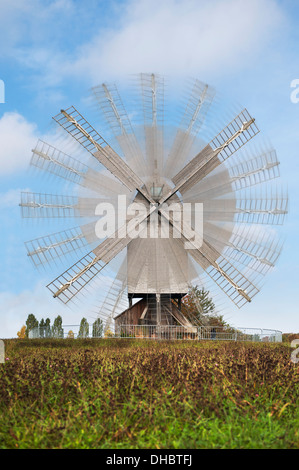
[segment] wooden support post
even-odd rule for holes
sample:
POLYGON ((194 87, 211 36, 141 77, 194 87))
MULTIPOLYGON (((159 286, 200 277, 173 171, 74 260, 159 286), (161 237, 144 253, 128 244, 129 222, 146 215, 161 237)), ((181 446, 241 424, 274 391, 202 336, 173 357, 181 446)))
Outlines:
POLYGON ((156 294, 156 310, 157 322, 157 326, 160 326, 161 324, 161 299, 160 294, 156 294))

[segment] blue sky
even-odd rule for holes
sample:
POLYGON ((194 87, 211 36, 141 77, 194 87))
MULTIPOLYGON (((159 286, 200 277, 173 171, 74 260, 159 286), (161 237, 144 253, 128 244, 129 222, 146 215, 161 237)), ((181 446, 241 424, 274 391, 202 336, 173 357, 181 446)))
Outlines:
POLYGON ((299 250, 297 245, 299 236, 298 210, 299 202, 299 104, 291 101, 291 82, 299 77, 299 5, 297 0, 160 0, 85 1, 71 0, 0 0, 0 78, 5 84, 5 102, 0 104, 0 211, 1 215, 0 256, 1 263, 0 286, 0 337, 14 337, 31 311, 39 318, 48 316, 52 319, 60 313, 65 323, 77 324, 86 312, 65 310, 57 300, 52 299, 45 286, 52 279, 48 272, 37 272, 27 259, 24 241, 53 232, 52 226, 40 222, 30 223, 21 219, 19 207, 20 192, 29 189, 43 192, 38 183, 51 186, 52 182, 45 183, 39 180, 39 175, 28 170, 32 149, 38 139, 54 134, 52 118, 62 108, 73 104, 85 111, 90 87, 106 81, 121 83, 131 74, 153 71, 170 77, 173 85, 178 87, 188 77, 197 78, 210 84, 233 101, 241 103, 254 115, 262 132, 276 149, 281 165, 282 179, 288 189, 290 203, 288 216, 282 231, 285 240, 283 252, 275 269, 266 279, 263 289, 251 304, 239 310, 232 307, 225 317, 234 325, 244 327, 274 328, 286 332, 299 332, 298 283, 299 250))

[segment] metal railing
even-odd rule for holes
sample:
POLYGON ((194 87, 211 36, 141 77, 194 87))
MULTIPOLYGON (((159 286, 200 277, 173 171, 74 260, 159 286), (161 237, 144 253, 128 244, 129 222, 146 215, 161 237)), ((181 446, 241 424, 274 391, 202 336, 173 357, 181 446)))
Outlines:
POLYGON ((57 331, 50 328, 43 328, 37 327, 29 331, 29 338, 124 338, 128 338, 159 340, 194 340, 241 341, 264 342, 282 342, 282 332, 276 330, 252 328, 232 328, 205 326, 197 327, 198 326, 189 327, 166 325, 156 326, 158 325, 130 325, 124 324, 122 325, 115 325, 114 331, 109 331, 104 334, 103 330, 97 334, 92 329, 92 325, 88 325, 84 332, 79 333, 79 329, 80 325, 64 325, 57 331))
POLYGON ((274 342, 282 342, 282 332, 275 330, 252 328, 230 328, 206 326, 198 327, 194 326, 191 328, 180 326, 173 326, 167 325, 163 326, 149 325, 117 325, 115 329, 114 337, 131 338, 158 339, 181 340, 207 340, 230 341, 274 342))

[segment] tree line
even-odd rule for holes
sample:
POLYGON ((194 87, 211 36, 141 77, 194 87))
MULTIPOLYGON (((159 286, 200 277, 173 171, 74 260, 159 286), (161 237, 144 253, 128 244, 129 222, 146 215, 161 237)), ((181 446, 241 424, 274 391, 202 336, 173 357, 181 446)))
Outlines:
MULTIPOLYGON (((199 321, 202 326, 216 327, 222 329, 232 328, 224 319, 222 315, 217 314, 215 305, 208 290, 202 289, 197 286, 190 286, 188 293, 182 300, 180 308, 183 314, 192 321, 195 317, 199 321)), ((59 315, 55 318, 52 326, 49 318, 37 320, 34 314, 30 313, 25 324, 17 334, 19 338, 25 338, 29 336, 29 332, 35 328, 39 328, 38 333, 39 337, 46 337, 64 338, 64 330, 62 324, 62 317, 59 315)), ((102 337, 104 332, 104 327, 102 319, 98 318, 92 325, 91 337, 102 337)), ((84 338, 89 336, 89 325, 86 318, 82 318, 79 328, 77 338, 84 338)), ((75 338, 74 331, 70 330, 65 334, 69 338, 75 338)), ((113 333, 106 331, 106 336, 113 333)))
MULTIPOLYGON (((54 320, 53 325, 51 325, 51 320, 48 318, 38 321, 34 314, 30 313, 27 318, 25 324, 17 334, 18 338, 28 338, 31 330, 37 329, 38 333, 38 337, 45 338, 55 337, 56 338, 64 338, 64 329, 62 323, 62 318, 59 314, 54 320)), ((104 325, 102 320, 99 318, 97 318, 92 325, 92 337, 99 337, 103 336, 104 325)), ((86 318, 82 318, 80 323, 79 330, 77 337, 80 338, 85 338, 89 336, 89 324, 86 318)), ((74 338, 74 333, 71 329, 67 333, 67 338, 74 338)))

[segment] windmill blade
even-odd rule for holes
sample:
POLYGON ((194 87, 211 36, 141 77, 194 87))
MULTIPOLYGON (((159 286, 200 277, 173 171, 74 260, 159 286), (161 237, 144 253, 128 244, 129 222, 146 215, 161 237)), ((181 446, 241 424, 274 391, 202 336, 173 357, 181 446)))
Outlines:
POLYGON ((127 134, 134 133, 128 116, 120 96, 117 88, 115 84, 111 85, 111 84, 104 83, 91 89, 92 93, 97 103, 102 110, 115 136, 122 134, 127 134))
POLYGON ((178 165, 182 163, 182 158, 187 158, 191 150, 191 148, 196 136, 203 124, 207 113, 214 98, 216 91, 206 84, 197 80, 196 80, 193 86, 183 117, 171 148, 166 162, 164 166, 164 174, 168 177, 173 177, 176 173, 178 165))
POLYGON ((114 316, 118 314, 119 309, 121 309, 119 313, 127 308, 128 302, 123 302, 123 296, 127 288, 126 284, 127 278, 127 262, 126 257, 120 267, 117 273, 115 278, 112 283, 106 296, 99 310, 98 315, 102 317, 106 317, 106 323, 104 329, 104 333, 111 328, 112 323, 114 316))
POLYGON ((164 79, 162 76, 152 73, 140 73, 140 80, 143 104, 144 120, 145 126, 158 126, 163 127, 164 119, 164 79))
MULTIPOLYGON (((114 258, 130 243, 134 236, 135 226, 130 227, 128 222, 110 237, 104 240, 100 245, 90 252, 67 270, 50 283, 47 287, 52 292, 54 297, 59 297, 65 303, 69 302, 77 294, 114 258)), ((140 224, 144 221, 156 210, 156 206, 151 206, 145 214, 139 217, 138 223, 140 224)))
POLYGON ((81 217, 85 218, 86 217, 90 218, 98 217, 97 211, 97 207, 102 204, 105 204, 117 209, 118 197, 115 193, 111 198, 103 197, 105 198, 97 197, 78 197, 76 207, 81 217))
POLYGON ((143 154, 131 124, 129 117, 121 99, 116 85, 114 85, 103 83, 102 85, 92 88, 93 95, 96 101, 104 113, 105 117, 111 128, 123 152, 124 156, 130 167, 135 169, 136 173, 140 176, 144 176, 146 165, 143 154))
MULTIPOLYGON (((104 329, 104 334, 110 329, 115 316, 117 316, 118 312, 120 313, 128 308, 128 302, 125 303, 123 300, 123 296, 126 291, 126 286, 127 285, 123 284, 117 288, 114 283, 113 289, 115 290, 109 290, 109 295, 112 296, 117 294, 117 296, 114 302, 110 306, 109 311, 106 310, 106 318, 108 313, 109 314, 104 329)), ((101 315, 105 314, 105 310, 104 307, 101 311, 101 315)), ((107 300, 106 309, 109 304, 109 300, 107 297, 106 302, 107 300)))
POLYGON ((85 285, 91 281, 107 264, 94 256, 93 252, 90 252, 57 278, 47 285, 47 287, 52 293, 54 298, 57 297, 64 303, 68 303, 71 299, 81 291, 85 285))
POLYGON ((205 120, 206 116, 213 101, 215 97, 216 91, 211 86, 196 79, 193 85, 191 93, 188 101, 186 107, 181 123, 180 127, 184 129, 189 133, 196 136, 200 130, 205 120))
POLYGON ((260 154, 253 158, 250 158, 249 155, 244 154, 244 159, 239 164, 229 165, 228 169, 231 176, 231 180, 234 190, 237 191, 252 186, 258 185, 272 180, 280 176, 279 167, 280 163, 277 157, 276 151, 274 149, 260 154))
POLYGON ((138 190, 145 198, 151 202, 153 202, 151 198, 143 187, 144 186, 143 182, 124 161, 109 145, 85 119, 74 107, 70 107, 69 109, 60 111, 62 112, 53 118, 53 119, 71 135, 106 168, 131 191, 138 190))
POLYGON ((117 194, 121 194, 126 195, 129 197, 131 193, 131 191, 121 184, 114 178, 113 179, 108 175, 96 171, 91 169, 89 169, 85 175, 81 182, 81 186, 96 193, 109 197, 113 197, 117 194))
POLYGON ((178 191, 182 194, 189 190, 223 162, 255 136, 259 131, 254 120, 245 108, 235 119, 212 140, 206 147, 183 168, 172 180, 175 186, 160 202, 165 202, 178 191))
POLYGON ((257 185, 266 183, 274 179, 279 177, 279 162, 275 150, 271 150, 250 159, 248 157, 237 164, 233 164, 226 169, 209 175, 200 182, 200 185, 195 186, 189 191, 184 194, 184 201, 192 202, 201 199, 214 199, 233 192, 239 191, 243 189, 257 185), (230 177, 227 176, 227 172, 229 172, 230 177))
MULTIPOLYGON (((216 260, 214 265, 210 265, 206 272, 216 283, 222 290, 233 302, 239 309, 248 302, 251 302, 253 298, 260 290, 254 285, 223 256, 222 255, 216 260)), ((190 252, 191 256, 195 257, 192 252, 190 252)))
MULTIPOLYGON (((112 321, 114 317, 117 313, 117 310, 121 301, 123 300, 122 297, 126 289, 125 281, 121 282, 118 278, 116 278, 110 288, 103 302, 100 310, 98 315, 106 316, 107 320, 106 327, 110 327, 112 321)), ((128 306, 122 301, 122 311, 128 306)))
POLYGON ((181 237, 178 237, 179 242, 185 244, 186 240, 191 245, 191 249, 187 248, 188 252, 192 257, 199 264, 224 292, 239 308, 247 302, 251 302, 253 296, 258 293, 258 289, 211 245, 203 239, 200 249, 198 243, 193 240, 194 236, 194 232, 187 222, 182 221, 181 228, 174 221, 172 216, 168 212, 163 209, 159 208, 159 212, 173 225, 174 229, 178 231, 181 237))
POLYGON ((280 254, 282 248, 281 243, 272 239, 269 234, 260 231, 257 235, 257 228, 253 231, 243 227, 236 229, 228 230, 210 223, 206 223, 204 228, 205 238, 211 244, 231 262, 235 261, 245 266, 251 266, 249 268, 264 276, 275 264, 280 254))
POLYGON ((162 173, 164 154, 163 129, 164 121, 164 78, 155 74, 148 74, 144 73, 140 75, 144 117, 145 142, 146 146, 146 159, 148 175, 152 175, 155 183, 158 183, 159 177, 162 173))
POLYGON ((65 153, 43 141, 39 140, 36 146, 32 151, 32 156, 30 164, 41 170, 48 172, 66 180, 106 196, 124 193, 129 194, 129 191, 121 184, 113 178, 105 175, 86 165, 65 153))
POLYGON ((254 224, 283 225, 284 219, 288 212, 288 198, 281 195, 277 194, 273 196, 262 198, 244 198, 238 201, 238 206, 237 211, 236 222, 241 223, 254 224))
POLYGON ((117 207, 117 196, 114 195, 114 198, 107 199, 106 197, 103 198, 79 197, 64 195, 55 195, 27 192, 22 192, 20 205, 23 218, 66 218, 89 217, 96 217, 96 209, 99 204, 109 202, 111 205, 114 201, 114 206, 117 207))
POLYGON ((233 221, 239 209, 236 206, 236 199, 222 198, 224 199, 201 199, 201 203, 203 204, 203 216, 204 220, 209 221, 219 221, 223 222, 228 221, 228 222, 233 221))
POLYGON ((218 199, 200 199, 203 206, 203 212, 205 220, 214 221, 234 221, 238 223, 272 225, 282 225, 288 212, 288 202, 287 198, 281 197, 277 194, 276 196, 272 196, 257 198, 256 197, 232 199, 228 198, 218 199))
POLYGON ((74 183, 79 184, 88 170, 88 166, 43 141, 39 140, 36 146, 32 151, 32 156, 30 164, 38 168, 49 172, 74 183))
POLYGON ((205 241, 200 250, 192 250, 188 251, 192 257, 205 271, 210 277, 222 290, 239 309, 245 304, 252 301, 253 298, 260 290, 250 282, 247 278, 210 244, 205 241))
POLYGON ((58 195, 44 194, 28 192, 21 192, 21 201, 20 205, 23 218, 57 218, 80 217, 80 215, 77 206, 78 199, 74 196, 58 195))
POLYGON ((244 265, 249 267, 260 274, 265 275, 269 270, 274 268, 276 262, 280 255, 281 249, 281 244, 272 242, 271 246, 268 248, 264 247, 260 247, 260 253, 255 253, 250 245, 247 249, 243 246, 231 242, 225 251, 225 257, 230 260, 234 260, 244 265))
POLYGON ((25 242, 25 244, 27 251, 27 255, 33 262, 36 267, 43 265, 59 258, 59 259, 65 256, 69 253, 78 251, 86 247, 88 243, 80 227, 75 227, 70 229, 55 233, 29 241, 25 242))

